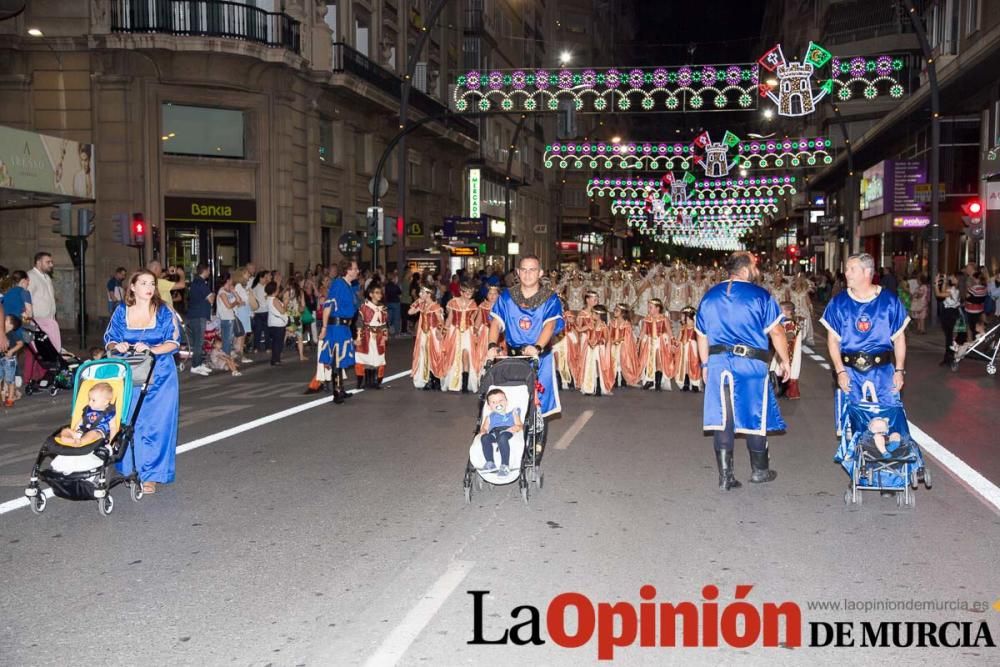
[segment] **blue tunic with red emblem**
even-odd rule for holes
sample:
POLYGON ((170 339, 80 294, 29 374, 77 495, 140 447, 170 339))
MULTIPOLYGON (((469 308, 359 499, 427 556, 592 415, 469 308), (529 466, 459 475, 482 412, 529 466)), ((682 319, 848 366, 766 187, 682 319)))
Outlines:
MULTIPOLYGON (((524 308, 516 303, 508 291, 504 291, 494 304, 491 311, 491 318, 499 321, 507 343, 510 347, 517 348, 536 344, 546 324, 551 321, 556 321, 553 336, 560 333, 564 327, 562 305, 557 295, 552 294, 541 305, 534 308, 524 308)), ((538 380, 542 387, 539 398, 542 417, 561 412, 552 353, 542 354, 539 360, 538 380)))
MULTIPOLYGON (((903 333, 910 320, 907 309, 892 291, 877 288, 876 296, 866 302, 854 299, 849 290, 842 291, 829 302, 820 321, 840 342, 842 354, 861 352, 873 355, 891 353, 895 339, 903 333)), ((861 372, 850 366, 844 366, 851 383, 846 397, 841 390, 837 390, 835 407, 838 430, 845 399, 851 403, 858 403, 864 401, 892 405, 901 405, 900 396, 893 386, 894 365, 890 363, 861 372)))

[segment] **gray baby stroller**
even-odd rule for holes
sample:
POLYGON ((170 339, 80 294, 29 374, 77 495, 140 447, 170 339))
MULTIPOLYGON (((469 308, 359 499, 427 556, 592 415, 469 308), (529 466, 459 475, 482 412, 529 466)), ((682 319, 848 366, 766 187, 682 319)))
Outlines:
MULTIPOLYGON (((506 357, 486 364, 480 384, 480 397, 475 430, 463 479, 463 486, 466 502, 471 502, 473 483, 480 491, 486 486, 502 486, 517 482, 523 502, 528 503, 530 485, 534 484, 537 490, 542 487, 542 474, 540 464, 545 441, 545 423, 538 410, 536 393, 537 371, 537 360, 531 357, 506 357), (483 452, 480 427, 489 414, 489 407, 486 400, 490 390, 500 388, 507 398, 509 408, 519 414, 523 423, 522 430, 513 434, 509 442, 509 460, 506 475, 499 469, 487 469, 487 460, 483 452)), ((498 447, 494 446, 493 451, 495 463, 500 463, 498 447)))

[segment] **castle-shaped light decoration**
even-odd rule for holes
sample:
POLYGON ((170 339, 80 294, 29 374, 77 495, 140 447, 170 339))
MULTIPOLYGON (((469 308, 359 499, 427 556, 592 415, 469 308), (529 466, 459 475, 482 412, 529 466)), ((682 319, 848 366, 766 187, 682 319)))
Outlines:
POLYGON ((803 62, 785 60, 780 44, 776 45, 762 56, 758 62, 764 69, 776 75, 777 86, 766 81, 758 85, 761 96, 771 99, 777 106, 777 114, 788 117, 796 117, 810 114, 815 111, 817 102, 824 98, 832 89, 832 81, 827 82, 817 90, 813 90, 813 77, 816 70, 831 60, 832 54, 814 43, 810 42, 803 62), (779 92, 774 92, 775 86, 779 92))

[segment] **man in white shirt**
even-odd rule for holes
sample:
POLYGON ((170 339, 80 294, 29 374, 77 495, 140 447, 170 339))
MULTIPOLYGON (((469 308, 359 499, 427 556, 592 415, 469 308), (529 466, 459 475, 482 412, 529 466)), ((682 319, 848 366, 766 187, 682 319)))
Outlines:
POLYGON ((58 351, 62 349, 61 342, 61 335, 58 322, 56 318, 56 305, 51 275, 54 265, 51 254, 47 252, 37 252, 34 258, 34 267, 28 272, 29 278, 28 290, 31 295, 34 323, 48 335, 54 347, 58 351))

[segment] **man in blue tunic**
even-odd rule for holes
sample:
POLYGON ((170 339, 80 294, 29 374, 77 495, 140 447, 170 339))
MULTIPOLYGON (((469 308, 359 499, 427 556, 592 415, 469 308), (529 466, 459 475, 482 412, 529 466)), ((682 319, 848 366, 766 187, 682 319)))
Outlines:
POLYGON ((353 369, 355 365, 355 355, 351 325, 357 311, 355 292, 351 284, 359 276, 357 261, 345 259, 338 264, 338 277, 331 283, 323 309, 322 327, 319 336, 321 340, 319 359, 320 363, 331 367, 332 371, 331 375, 334 403, 343 404, 347 394, 344 388, 343 369, 353 369))
POLYGON ((837 388, 835 405, 838 435, 840 431, 840 418, 846 402, 876 402, 885 405, 901 405, 900 392, 904 383, 906 351, 905 329, 910 321, 906 308, 894 292, 873 284, 874 261, 871 255, 862 253, 848 257, 845 269, 847 288, 830 301, 820 321, 828 330, 828 351, 837 376, 837 388))
POLYGON ((539 259, 533 255, 526 255, 520 259, 517 270, 519 283, 502 293, 493 306, 491 313, 488 359, 497 357, 499 336, 502 331, 511 353, 536 357, 539 361, 538 380, 542 388, 539 396, 541 417, 546 417, 561 411, 551 348, 552 338, 564 329, 562 306, 558 297, 552 290, 541 285, 541 269, 539 259))
POLYGON ((736 433, 745 435, 751 463, 751 483, 771 482, 777 473, 769 468, 767 432, 782 431, 786 428, 768 378, 769 361, 768 340, 773 343, 779 362, 778 374, 785 379, 790 373, 786 334, 780 324, 783 318, 779 305, 765 289, 753 283, 759 276, 755 257, 745 250, 732 253, 726 263, 729 279, 709 289, 699 305, 695 326, 705 382, 703 429, 713 431, 720 491, 742 487, 733 474, 733 447, 736 433))

